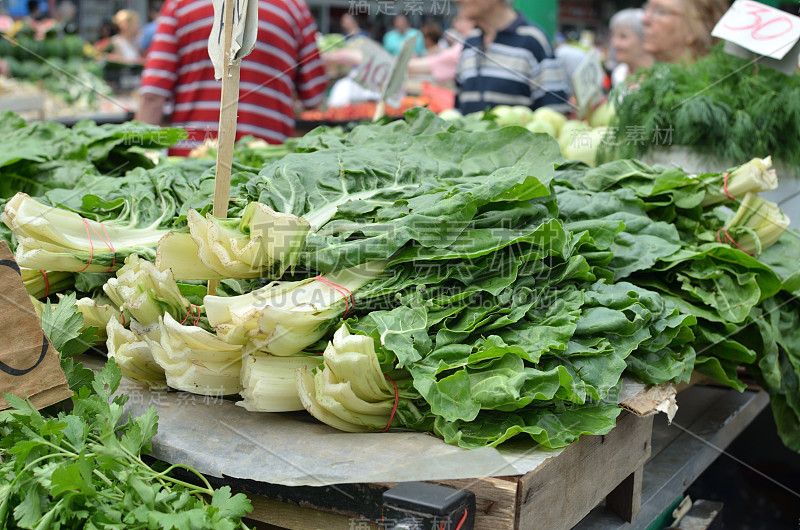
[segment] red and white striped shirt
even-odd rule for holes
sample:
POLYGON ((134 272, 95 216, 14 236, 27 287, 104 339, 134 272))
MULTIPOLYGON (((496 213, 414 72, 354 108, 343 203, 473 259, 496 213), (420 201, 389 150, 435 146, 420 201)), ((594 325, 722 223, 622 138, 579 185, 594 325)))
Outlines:
MULTIPOLYGON (((320 102, 327 87, 327 76, 315 42, 316 25, 304 0, 259 0, 258 40, 252 53, 242 60, 237 125, 237 139, 246 135, 262 138, 271 143, 280 143, 294 133, 294 94, 305 107, 314 107, 320 102)), ((188 129, 189 138, 170 149, 170 154, 184 156, 206 138, 216 138, 218 128, 221 91, 221 81, 215 80, 213 66, 208 54, 208 39, 213 24, 214 12, 211 0, 167 0, 161 10, 156 33, 148 52, 139 92, 157 94, 171 99, 175 102, 170 124, 188 129)))

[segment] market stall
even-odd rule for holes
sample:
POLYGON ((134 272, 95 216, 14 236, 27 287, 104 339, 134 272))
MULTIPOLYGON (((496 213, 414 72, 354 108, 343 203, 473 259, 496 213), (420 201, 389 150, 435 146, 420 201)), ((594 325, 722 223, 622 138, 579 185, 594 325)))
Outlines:
MULTIPOLYGON (((127 527, 246 528, 243 517, 288 528, 406 528, 421 521, 434 528, 646 528, 664 516, 701 471, 769 402, 783 443, 800 451, 800 301, 800 236, 781 207, 763 197, 789 176, 775 170, 770 153, 748 152, 726 166, 701 172, 598 152, 597 142, 608 140, 603 107, 595 106, 584 121, 508 107, 461 117, 411 105, 401 115, 377 120, 356 125, 321 127, 274 147, 247 137, 234 144, 238 61, 249 45, 244 37, 243 51, 218 65, 224 77, 219 142, 180 159, 158 153, 186 137, 186 131, 136 124, 29 122, 9 111, 0 116, 0 274, 10 293, 0 299, 0 334, 12 338, 0 348, 0 381, 9 392, 0 401, 0 524, 23 527, 114 525, 127 527)), ((232 12, 227 12, 225 47, 233 41, 232 12)))
MULTIPOLYGON (((162 426, 152 445, 155 456, 231 482, 237 488, 282 498, 272 487, 303 483, 276 476, 278 462, 300 458, 299 446, 278 441, 266 446, 288 450, 260 472, 251 462, 263 447, 252 442, 261 428, 277 436, 268 420, 309 429, 315 434, 288 437, 352 449, 348 435, 375 449, 392 439, 418 440, 446 450, 445 442, 423 434, 379 433, 383 430, 432 430, 466 458, 512 437, 510 447, 560 451, 559 457, 499 473, 512 481, 453 462, 449 478, 419 459, 399 475, 362 473, 345 480, 349 465, 373 467, 389 453, 379 452, 363 462, 345 449, 348 463, 326 483, 382 484, 414 479, 469 480, 469 476, 512 488, 483 504, 505 505, 507 525, 519 524, 554 499, 524 504, 526 484, 547 478, 546 469, 568 470, 591 458, 611 465, 582 468, 559 495, 569 513, 560 524, 574 525, 614 489, 627 492, 629 518, 635 514, 643 481, 636 475, 650 454, 650 419, 619 419, 623 374, 649 384, 688 382, 694 370, 736 389, 744 389, 735 369, 740 364, 756 375, 781 358, 799 326, 765 326, 757 317, 759 308, 771 309, 785 321, 796 318, 791 275, 781 262, 794 251, 794 233, 760 232, 757 225, 745 231, 703 212, 731 200, 725 195, 774 185, 767 161, 753 161, 734 171, 697 178, 673 169, 651 168, 637 162, 615 162, 595 168, 562 161, 556 141, 521 128, 478 125, 457 130, 428 111, 415 108, 401 121, 357 127, 352 132, 316 131, 281 151, 245 142, 235 148, 228 227, 222 234, 214 217, 196 215, 210 206, 214 159, 183 159, 154 165, 141 149, 177 141, 181 133, 142 126, 47 128, 6 117, 11 137, 29 138, 29 146, 4 164, 9 199, 3 215, 19 266, 32 271, 30 287, 38 297, 73 289, 84 299, 63 298, 48 325, 67 326, 61 319, 79 310, 87 322, 72 321, 72 340, 105 330, 100 340, 129 380, 122 387, 134 416, 156 403, 162 426), (317 240, 291 213, 297 212, 321 227, 353 222, 362 214, 385 229, 333 232, 317 240), (256 219, 281 211, 282 237, 260 248, 272 254, 223 254, 245 246, 275 222, 256 219), (464 211, 466 196, 490 201, 466 219, 429 239, 429 218, 464 211), (197 415, 215 424, 213 406, 233 430, 205 449, 196 443, 200 432, 213 432, 197 415), (69 154, 68 145, 90 156, 70 173, 41 171, 69 154), (364 363, 358 377, 369 377, 376 396, 365 400, 366 387, 340 370, 343 359, 364 363), (369 435, 343 434, 295 414, 285 420, 271 411, 303 409, 337 429, 377 432, 369 435), (756 259, 732 243, 714 241, 722 227, 740 245, 774 242, 756 259), (342 171, 355 176, 349 199, 325 182, 342 171), (423 179, 444 177, 468 194, 444 196, 423 179), (277 264, 295 270, 278 285, 256 280, 277 264), (391 257, 396 262, 352 277, 337 272, 391 257), (410 211, 384 210, 390 182, 410 211), (102 175, 113 159, 142 167, 113 176, 102 175), (206 297, 201 279, 224 278, 215 297, 206 297), (756 315, 748 334, 717 338, 756 315), (289 189, 308 194, 300 203, 285 203, 289 189), (507 219, 508 226, 475 225, 496 216, 507 219), (212 243, 212 254, 179 250, 212 243), (603 487, 584 477, 590 470, 604 477, 603 487), (739 278, 735 293, 725 287, 728 275, 739 278), (293 318, 277 322, 286 330, 275 335, 275 314, 293 318), (240 406, 219 397, 241 392, 240 406), (628 424, 639 427, 612 444, 628 424), (220 456, 223 446, 239 446, 235 453, 220 456), (36 133, 61 140, 43 145, 36 133), (359 392, 346 399, 338 388, 359 392), (41 220, 33 225, 21 219, 31 215, 41 220), (38 198, 12 194, 21 189, 38 198), (659 221, 667 211, 674 222, 659 221), (265 207, 247 205, 257 198, 265 207)), ((776 400, 796 374, 785 363, 780 377, 758 375, 776 400)))
POLYGON ((142 69, 105 60, 101 52, 75 34, 63 34, 63 29, 52 20, 45 20, 35 29, 21 20, 0 33, 0 57, 6 70, 0 78, 0 108, 17 112, 28 119, 51 120, 71 125, 82 119, 89 119, 98 123, 121 123, 132 119, 135 106, 135 94, 142 69))

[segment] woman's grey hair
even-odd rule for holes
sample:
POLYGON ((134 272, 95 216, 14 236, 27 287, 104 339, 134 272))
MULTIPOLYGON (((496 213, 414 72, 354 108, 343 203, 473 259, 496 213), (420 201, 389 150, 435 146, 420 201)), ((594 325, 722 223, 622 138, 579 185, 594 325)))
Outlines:
POLYGON ((640 8, 627 8, 618 12, 611 17, 609 24, 610 29, 613 30, 616 28, 623 27, 631 29, 636 32, 641 40, 643 37, 643 22, 644 10, 640 8))

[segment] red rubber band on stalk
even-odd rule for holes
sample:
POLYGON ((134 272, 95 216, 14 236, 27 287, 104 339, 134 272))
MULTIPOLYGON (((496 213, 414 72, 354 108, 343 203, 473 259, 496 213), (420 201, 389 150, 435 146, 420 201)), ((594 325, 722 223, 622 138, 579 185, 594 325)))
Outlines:
POLYGON ((386 426, 381 432, 385 432, 389 430, 397 409, 399 400, 399 392, 396 384, 388 375, 384 374, 384 377, 390 381, 393 385, 395 390, 395 398, 392 410, 390 416, 389 420, 386 426))
POLYGON ((45 292, 44 297, 50 296, 49 295, 50 291, 50 287, 49 280, 47 274, 45 270, 40 270, 40 272, 43 276, 45 284, 45 292))
POLYGON ((726 196, 731 200, 735 200, 735 197, 731 196, 729 192, 728 191, 728 180, 730 173, 726 172, 724 176, 723 185, 723 189, 726 196))
POLYGON ((725 243, 720 237, 720 231, 724 231, 726 241, 732 244, 739 249, 746 253, 750 255, 755 255, 755 252, 751 252, 740 245, 730 236, 726 229, 723 228, 718 230, 716 234, 716 238, 719 243, 725 243))
POLYGON ((315 279, 331 287, 344 297, 345 309, 344 316, 347 316, 350 310, 350 305, 355 306, 353 296, 351 291, 344 287, 321 276, 316 276, 315 279), (351 300, 348 303, 348 297, 351 300))
POLYGON ((192 314, 194 309, 197 309, 197 315, 192 325, 196 327, 199 322, 201 317, 202 311, 201 307, 194 304, 190 303, 190 307, 185 317, 180 323, 182 325, 187 322, 188 318, 192 314))
POLYGON ((108 235, 103 223, 99 223, 105 235, 105 240, 94 228, 90 227, 87 219, 82 218, 85 227, 90 246, 90 255, 89 260, 84 268, 76 272, 83 272, 90 266, 93 260, 94 248, 92 238, 89 230, 91 229, 106 245, 112 254, 112 264, 103 272, 109 272, 114 268, 116 256, 114 247, 108 235))
POLYGON ((119 315, 121 318, 121 323, 124 327, 125 325, 125 319, 124 315, 122 311, 121 312, 120 310, 119 315))

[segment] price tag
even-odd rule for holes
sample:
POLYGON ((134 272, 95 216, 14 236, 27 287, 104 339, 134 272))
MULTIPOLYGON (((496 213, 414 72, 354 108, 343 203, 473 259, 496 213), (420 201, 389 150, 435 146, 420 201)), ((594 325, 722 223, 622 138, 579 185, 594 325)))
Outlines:
POLYGON ((596 52, 592 49, 584 58, 576 69, 572 77, 573 90, 578 110, 578 115, 581 119, 586 116, 591 108, 603 98, 603 82, 605 74, 604 70, 596 52))
MULTIPOLYGON (((69 389, 61 367, 58 354, 44 334, 21 278, 20 270, 5 242, 0 241, 0 285, 3 285, 3 291, 0 295, 0 335, 3 339, 0 343, 0 391, 28 398, 38 409, 48 406, 70 397, 72 393, 69 389)), ((0 393, 0 410, 8 408, 8 404, 0 393)))
POLYGON ((800 39, 800 19, 796 16, 751 0, 736 0, 729 10, 719 21, 712 32, 712 36, 717 37, 742 47, 757 54, 778 60, 783 59, 800 39))
POLYGON ((383 89, 389 78, 394 62, 394 57, 383 49, 383 47, 371 40, 365 39, 358 39, 357 46, 363 52, 363 58, 354 75, 353 80, 362 87, 373 92, 382 93, 383 89))
POLYGON ((251 53, 257 40, 258 24, 258 0, 213 0, 214 12, 214 20, 208 43, 208 52, 214 66, 216 79, 221 79, 223 75, 225 58, 232 63, 241 59, 251 53), (226 1, 233 2, 233 30, 230 49, 228 53, 224 53, 225 32, 224 23, 225 17, 226 1))
POLYGON ((403 84, 407 77, 407 71, 408 63, 413 55, 418 37, 413 37, 405 40, 395 61, 383 91, 383 98, 390 106, 399 107, 402 100, 403 84))

